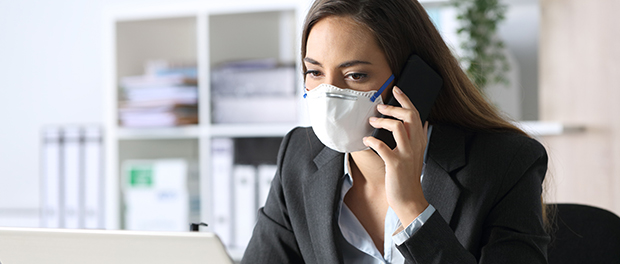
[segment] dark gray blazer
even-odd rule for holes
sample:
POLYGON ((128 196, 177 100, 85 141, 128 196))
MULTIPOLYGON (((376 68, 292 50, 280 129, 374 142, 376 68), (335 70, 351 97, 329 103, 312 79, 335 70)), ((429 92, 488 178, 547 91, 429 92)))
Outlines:
MULTIPOLYGON (((430 141, 423 185, 425 197, 437 210, 417 232, 398 248, 408 263, 546 263, 548 236, 543 227, 541 204, 542 183, 547 167, 547 156, 544 148, 536 141, 527 137, 511 133, 487 133, 473 132, 452 126, 434 125, 430 141)), ((343 263, 337 242, 343 239, 337 223, 337 211, 343 176, 343 155, 324 146, 314 134, 311 128, 295 128, 283 140, 278 157, 278 166, 265 207, 259 210, 258 220, 251 240, 241 263, 343 263)))

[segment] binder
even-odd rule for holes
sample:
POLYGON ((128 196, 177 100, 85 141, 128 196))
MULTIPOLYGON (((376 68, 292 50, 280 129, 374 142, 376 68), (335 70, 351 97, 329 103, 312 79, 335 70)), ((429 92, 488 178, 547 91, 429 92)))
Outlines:
POLYGON ((70 127, 64 129, 64 144, 62 153, 61 176, 60 181, 63 187, 61 208, 62 208, 61 222, 64 228, 82 228, 80 218, 83 206, 81 204, 83 201, 80 194, 83 189, 82 171, 83 169, 81 159, 82 155, 81 150, 81 135, 79 127, 70 127))
POLYGON ((55 127, 51 127, 43 130, 42 140, 43 148, 41 188, 41 226, 51 228, 61 228, 60 217, 60 164, 61 158, 60 129, 55 127))
POLYGON ((234 244, 236 248, 245 249, 251 237, 256 220, 257 209, 256 174, 256 168, 252 165, 235 165, 233 169, 234 187, 235 202, 234 211, 234 221, 235 225, 234 232, 234 244))
POLYGON ((83 195, 82 222, 82 228, 93 229, 100 229, 104 228, 104 217, 103 213, 104 203, 104 191, 103 189, 104 183, 102 167, 102 139, 101 130, 97 127, 86 127, 83 131, 84 135, 83 146, 83 161, 84 167, 83 176, 84 182, 83 195))
POLYGON ((90 228, 97 229, 104 228, 104 201, 102 165, 103 161, 102 138, 101 127, 92 125, 52 126, 44 128, 42 134, 42 163, 40 192, 41 196, 41 226, 53 228, 90 228))
POLYGON ((277 166, 272 164, 262 164, 258 166, 258 189, 259 195, 258 206, 259 208, 264 206, 267 199, 268 195, 271 185, 272 180, 277 170, 277 166))
POLYGON ((199 164, 197 160, 186 160, 188 163, 187 189, 189 201, 189 210, 188 221, 191 223, 199 223, 204 221, 201 216, 201 198, 200 194, 201 190, 200 168, 199 164))
POLYGON ((213 193, 213 219, 212 227, 215 233, 219 236, 223 243, 228 247, 232 246, 233 235, 232 210, 233 205, 232 181, 232 171, 234 159, 234 141, 230 138, 214 138, 211 142, 211 174, 213 193))

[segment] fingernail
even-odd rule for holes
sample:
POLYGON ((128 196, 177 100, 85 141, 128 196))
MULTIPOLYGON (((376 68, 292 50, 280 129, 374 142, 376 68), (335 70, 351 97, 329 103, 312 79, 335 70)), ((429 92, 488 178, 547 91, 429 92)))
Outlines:
POLYGON ((402 90, 395 86, 394 87, 394 91, 399 94, 403 94, 402 90))
POLYGON ((369 118, 370 122, 373 122, 377 120, 379 118, 375 117, 371 117, 369 118))
POLYGON ((376 107, 379 109, 386 109, 387 107, 387 106, 383 104, 380 104, 376 107))
POLYGON ((369 137, 363 137, 363 144, 366 146, 368 146, 367 139, 369 137))

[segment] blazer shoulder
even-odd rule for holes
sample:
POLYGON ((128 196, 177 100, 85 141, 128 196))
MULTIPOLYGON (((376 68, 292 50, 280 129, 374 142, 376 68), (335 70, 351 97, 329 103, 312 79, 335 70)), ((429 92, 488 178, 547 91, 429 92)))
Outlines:
POLYGON ((449 172, 459 168, 463 165, 468 164, 476 164, 480 163, 486 167, 492 167, 494 168, 507 166, 514 157, 524 158, 528 160, 534 160, 547 155, 543 146, 536 140, 520 133, 505 131, 501 132, 491 131, 477 131, 453 125, 440 124, 433 127, 431 139, 429 147, 429 156, 436 160, 445 170, 449 172))
POLYGON ((543 145, 535 139, 522 134, 511 132, 480 132, 475 135, 470 147, 470 161, 482 167, 486 167, 491 173, 486 175, 501 181, 504 188, 510 188, 525 176, 536 178, 535 182, 539 184, 544 180, 546 172, 548 157, 545 149, 543 145))
POLYGON ((546 151, 543 145, 535 139, 515 132, 479 132, 474 133, 474 137, 471 143, 472 148, 474 144, 484 150, 485 155, 501 155, 505 157, 509 157, 517 155, 522 158, 537 159, 546 155, 546 151))
POLYGON ((325 147, 316 136, 310 127, 296 127, 287 134, 282 141, 278 155, 278 166, 283 176, 290 175, 298 175, 305 174, 309 171, 315 170, 315 165, 313 161, 315 158, 325 147))
POLYGON ((280 149, 280 153, 291 151, 308 154, 309 155, 314 156, 324 148, 324 146, 316 136, 313 131, 311 127, 296 127, 289 131, 283 140, 280 149))

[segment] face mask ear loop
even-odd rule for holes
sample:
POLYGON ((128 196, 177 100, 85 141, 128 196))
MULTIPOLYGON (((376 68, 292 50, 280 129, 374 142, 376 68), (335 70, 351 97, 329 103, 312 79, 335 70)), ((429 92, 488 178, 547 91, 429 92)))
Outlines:
POLYGON ((307 96, 307 88, 306 90, 305 81, 304 83, 304 90, 303 88, 304 92, 303 96, 304 100, 307 96))
POLYGON ((388 79, 376 93, 370 98, 371 102, 373 102, 374 104, 375 101, 387 87, 394 79, 395 78, 393 74, 388 78, 388 79))

